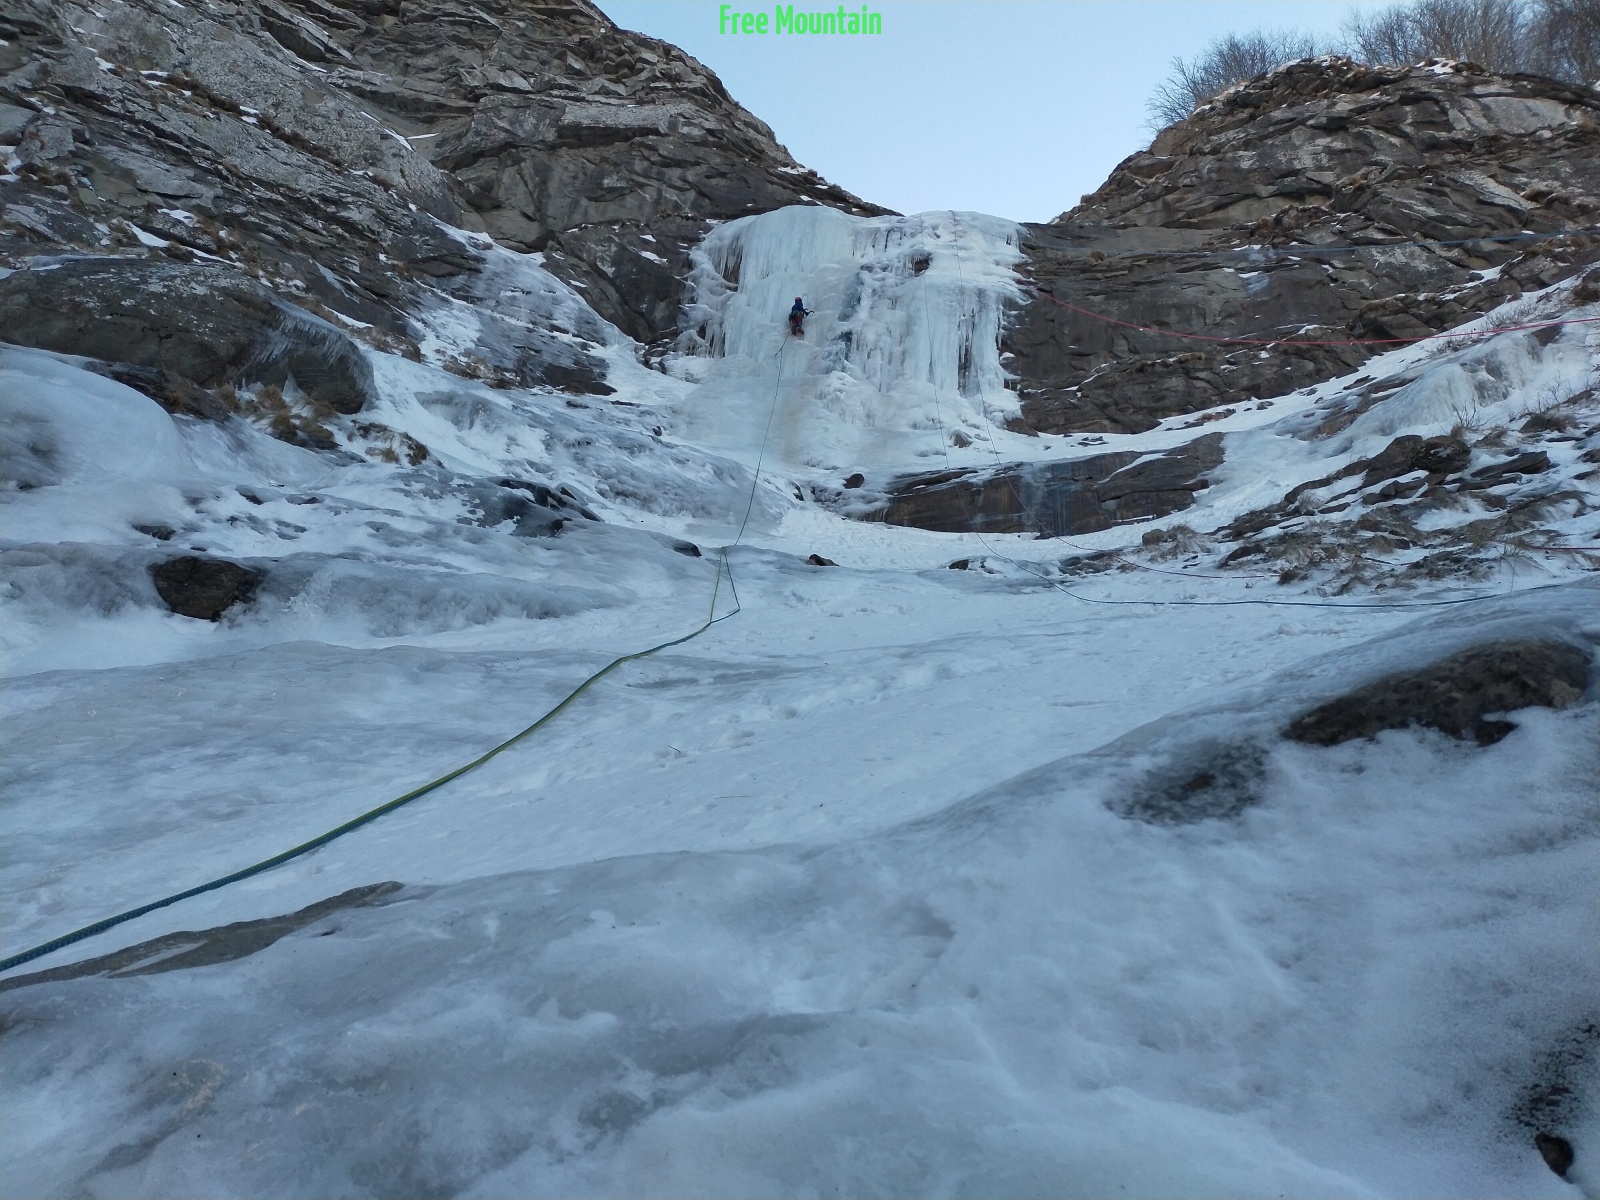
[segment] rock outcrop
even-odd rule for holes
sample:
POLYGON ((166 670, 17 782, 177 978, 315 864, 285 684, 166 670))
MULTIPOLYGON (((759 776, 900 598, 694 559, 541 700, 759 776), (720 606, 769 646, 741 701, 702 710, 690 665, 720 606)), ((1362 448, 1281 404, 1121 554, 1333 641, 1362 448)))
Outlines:
POLYGON ((162 561, 151 569, 152 580, 163 602, 176 614, 197 619, 216 621, 235 604, 246 603, 254 596, 264 578, 264 573, 231 561, 190 556, 183 556, 162 561))
POLYGON ((1018 314, 1008 339, 1022 403, 1022 425, 1041 432, 1143 432, 1167 416, 1287 393, 1352 369, 1381 347, 1232 345, 1184 340, 1131 328, 1136 325, 1203 335, 1326 340, 1417 337, 1448 328, 1522 293, 1563 279, 1600 256, 1600 91, 1529 76, 1499 77, 1464 63, 1376 69, 1334 57, 1291 64, 1227 92, 1159 135, 1149 150, 1126 159, 1099 190, 1053 222, 1028 227, 1026 274, 1041 294, 1018 314), (1453 242, 1422 248, 1331 249, 1399 240, 1453 242), (1518 242, 1487 239, 1586 230, 1590 235, 1518 242))
MULTIPOLYGON (((67 0, 17 0, 0 13, 0 140, 10 149, 1 182, 0 265, 24 272, 86 255, 197 267, 187 280, 237 278, 216 290, 227 305, 258 288, 385 349, 416 354, 416 314, 427 306, 504 296, 483 231, 514 251, 541 251, 546 268, 579 289, 593 310, 643 343, 675 336, 688 249, 713 221, 797 203, 829 204, 854 212, 880 212, 798 166, 764 124, 735 104, 712 73, 675 47, 619 29, 586 0, 421 0, 246 0, 195 7, 150 0, 99 6, 67 0)), ((465 373, 521 385, 604 392, 604 367, 582 347, 606 336, 590 317, 486 303, 485 335, 457 366, 465 373)), ((98 357, 96 345, 6 322, 7 337, 98 357)), ((179 338, 192 344, 207 338, 217 323, 200 321, 179 338)))
POLYGON ((439 134, 428 156, 457 182, 462 200, 502 244, 544 252, 550 269, 579 286, 595 310, 644 343, 675 335, 689 248, 704 234, 709 219, 728 219, 798 203, 818 203, 860 214, 885 212, 827 183, 789 157, 765 124, 736 104, 713 73, 672 45, 621 30, 583 0, 538 7, 514 0, 472 6, 406 4, 401 20, 351 39, 352 54, 380 69, 399 94, 354 90, 396 117, 422 124, 415 95, 454 106, 451 116, 436 115, 423 132, 439 134))
POLYGON ((1328 702, 1296 718, 1283 733, 1290 740, 1324 746, 1375 736, 1378 732, 1418 725, 1485 746, 1500 741, 1517 726, 1494 715, 1531 707, 1563 708, 1583 698, 1592 660, 1583 648, 1559 641, 1520 641, 1476 647, 1448 657, 1420 671, 1395 675, 1328 702))
POLYGON ((877 514, 885 523, 948 532, 1034 533, 1045 537, 1079 535, 1170 514, 1191 506, 1196 492, 1208 486, 1204 473, 1222 464, 1221 436, 1207 435, 1176 449, 1158 454, 1117 452, 1057 463, 1008 464, 992 471, 951 471, 894 478, 887 483, 888 504, 877 514))
POLYGON ((404 887, 400 882, 390 881, 356 887, 281 916, 235 922, 204 930, 174 932, 110 953, 66 965, 0 979, 0 992, 43 983, 97 976, 122 979, 231 962, 262 951, 286 936, 326 918, 351 909, 385 904, 404 887))
POLYGON ((356 414, 374 394, 372 368, 351 338, 333 325, 280 300, 271 290, 229 266, 101 256, 65 262, 44 270, 16 271, 0 281, 0 324, 8 340, 142 369, 105 372, 155 397, 167 408, 209 415, 192 388, 261 384, 283 389, 291 380, 313 403, 340 414, 356 414))

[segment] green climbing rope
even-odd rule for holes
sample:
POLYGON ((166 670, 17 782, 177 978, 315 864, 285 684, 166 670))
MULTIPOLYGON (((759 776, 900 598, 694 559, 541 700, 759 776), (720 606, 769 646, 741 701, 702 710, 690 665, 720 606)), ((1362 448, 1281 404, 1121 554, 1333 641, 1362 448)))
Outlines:
POLYGON ((741 543, 751 516, 781 386, 783 349, 780 345, 773 398, 758 455, 747 506, 734 542, 721 550, 710 605, 705 622, 689 633, 614 659, 579 683, 559 702, 530 725, 473 760, 288 850, 216 879, 98 921, 0 961, 0 973, 106 931, 118 925, 157 910, 271 870, 308 853, 438 789, 481 766, 550 723, 596 683, 624 665, 696 639, 714 625, 741 612, 727 551, 741 543), (715 614, 724 574, 734 597, 734 609, 720 617, 715 614))

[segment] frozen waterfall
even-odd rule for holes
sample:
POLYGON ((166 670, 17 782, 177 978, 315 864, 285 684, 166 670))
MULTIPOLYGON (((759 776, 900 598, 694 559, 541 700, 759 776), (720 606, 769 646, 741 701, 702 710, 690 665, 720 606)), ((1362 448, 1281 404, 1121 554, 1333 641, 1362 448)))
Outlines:
POLYGON ((677 370, 704 383, 696 433, 737 452, 776 400, 776 451, 792 468, 842 469, 870 452, 878 464, 924 460, 988 438, 990 429, 1018 411, 1016 394, 1007 389, 1000 347, 1006 305, 1022 298, 1013 267, 1021 259, 1019 226, 983 214, 944 212, 862 219, 822 207, 795 206, 730 222, 713 229, 695 253, 677 370), (812 310, 802 341, 789 337, 785 318, 796 295, 812 310))

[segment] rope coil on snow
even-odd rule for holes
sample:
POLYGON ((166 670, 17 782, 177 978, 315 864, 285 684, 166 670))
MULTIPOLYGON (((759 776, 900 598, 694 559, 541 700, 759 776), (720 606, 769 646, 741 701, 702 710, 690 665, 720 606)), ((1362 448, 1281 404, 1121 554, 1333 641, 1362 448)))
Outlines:
POLYGON ((320 847, 438 789, 481 766, 550 723, 588 689, 621 666, 693 640, 718 623, 739 614, 741 608, 727 551, 741 543, 751 516, 778 399, 785 344, 780 346, 773 398, 753 475, 748 505, 734 542, 721 548, 707 619, 690 633, 614 659, 582 681, 536 721, 472 761, 407 792, 297 846, 232 873, 107 918, 0 960, 0 973, 9 970, 154 911, 269 871, 320 847), (720 617, 715 614, 724 573, 734 597, 734 608, 720 617))

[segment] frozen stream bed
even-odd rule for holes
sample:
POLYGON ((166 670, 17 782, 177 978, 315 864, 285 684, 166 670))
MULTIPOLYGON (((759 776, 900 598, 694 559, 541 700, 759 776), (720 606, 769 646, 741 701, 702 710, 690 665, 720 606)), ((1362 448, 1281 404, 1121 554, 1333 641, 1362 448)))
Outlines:
MULTIPOLYGON (((1040 543, 861 525, 795 498, 794 483, 895 439, 891 415, 861 412, 848 362, 812 381, 839 399, 812 431, 795 420, 752 494, 751 407, 775 392, 755 353, 647 373, 616 347, 614 407, 485 389, 403 359, 377 360, 386 423, 427 443, 430 461, 411 468, 298 451, 245 426, 187 421, 57 355, 5 350, 7 506, 1 936, 6 954, 289 847, 480 753, 525 726, 605 661, 697 627, 751 494, 748 536, 729 554, 742 610, 692 642, 618 670, 542 732, 452 785, 283 868, 133 921, 5 977, 0 1162, 7 1196, 1575 1196, 1600 1189, 1595 1053, 1599 862, 1595 701, 1515 713, 1515 732, 1484 748, 1416 728, 1322 749, 1283 740, 1284 726, 1320 702, 1475 644, 1537 637, 1590 646, 1600 637, 1600 589, 1579 570, 1404 593, 1405 601, 1489 598, 1435 609, 1348 608, 1269 581, 1116 570, 1058 588, 1034 575, 1040 543), (178 551, 228 556, 267 574, 253 605, 214 624, 171 615, 153 599, 148 565, 178 551), (536 534, 493 506, 507 476, 561 484, 593 515, 536 534), (182 958, 230 922, 258 922, 391 881, 283 926, 237 953, 182 958), (11 986, 12 981, 182 932, 118 972, 11 986), (1565 1183, 1531 1151, 1534 1124, 1559 1119, 1579 1158, 1565 1183), (1219 807, 1207 820, 1168 820, 1161 798, 1201 774, 1219 807)), ((962 327, 1004 285, 1004 228, 973 233, 988 267, 922 262, 962 327)), ((883 278, 895 238, 832 231, 826 285, 847 296, 850 254, 883 278)), ((1322 472, 1301 443, 1265 431, 1238 454, 1261 478, 1322 472)), ((905 461, 926 452, 928 402, 942 385, 937 354, 906 378, 905 461)), ((779 298, 821 268, 802 255, 773 265, 779 298)), ((890 303, 855 347, 897 347, 890 303)), ((1218 485, 1214 520, 1247 503, 1250 480, 1218 485)), ((981 380, 960 414, 985 419, 981 380)), ((962 237, 932 220, 916 236, 962 237)))

